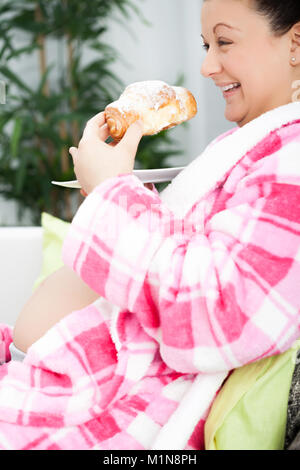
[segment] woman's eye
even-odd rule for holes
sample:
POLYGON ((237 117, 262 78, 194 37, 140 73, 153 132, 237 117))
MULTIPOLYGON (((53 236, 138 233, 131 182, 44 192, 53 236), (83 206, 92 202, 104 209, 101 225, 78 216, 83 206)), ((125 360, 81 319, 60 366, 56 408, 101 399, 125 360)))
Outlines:
POLYGON ((220 46, 232 44, 229 42, 227 42, 220 40, 218 42, 219 47, 220 46))
MULTIPOLYGON (((219 46, 229 45, 233 43, 222 41, 223 40, 219 40, 218 43, 219 46)), ((205 44, 202 45, 203 48, 207 51, 209 49, 209 45, 205 43, 205 44)))

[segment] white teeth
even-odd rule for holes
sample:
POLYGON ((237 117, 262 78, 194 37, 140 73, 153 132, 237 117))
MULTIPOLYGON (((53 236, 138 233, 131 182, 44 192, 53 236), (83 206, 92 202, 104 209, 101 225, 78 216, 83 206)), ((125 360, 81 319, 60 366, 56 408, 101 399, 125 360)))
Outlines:
POLYGON ((222 91, 227 91, 236 87, 239 86, 239 83, 233 83, 235 84, 231 84, 227 86, 223 87, 222 86, 222 91))

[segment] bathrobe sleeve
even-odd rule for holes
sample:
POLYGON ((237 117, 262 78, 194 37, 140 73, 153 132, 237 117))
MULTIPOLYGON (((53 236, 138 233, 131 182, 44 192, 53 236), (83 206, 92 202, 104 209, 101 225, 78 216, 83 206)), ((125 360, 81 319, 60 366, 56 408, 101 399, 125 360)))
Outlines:
POLYGON ((74 218, 63 248, 63 260, 93 289, 112 303, 135 314, 143 327, 159 344, 161 356, 167 365, 177 371, 187 373, 211 373, 232 369, 261 358, 279 353, 289 348, 300 335, 299 325, 300 233, 300 187, 274 178, 263 185, 261 176, 240 185, 230 204, 207 219, 201 231, 180 223, 163 203, 158 195, 145 188, 134 175, 123 175, 107 180, 94 189, 80 207, 74 218))

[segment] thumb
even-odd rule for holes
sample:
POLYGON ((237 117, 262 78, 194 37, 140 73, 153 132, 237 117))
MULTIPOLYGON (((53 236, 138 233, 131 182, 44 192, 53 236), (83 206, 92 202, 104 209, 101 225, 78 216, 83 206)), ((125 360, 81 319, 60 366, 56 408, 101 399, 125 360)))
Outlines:
POLYGON ((76 147, 70 147, 69 149, 69 153, 70 153, 73 159, 73 162, 75 158, 76 158, 78 150, 76 147))
POLYGON ((143 121, 139 120, 133 123, 127 130, 124 136, 118 145, 124 148, 130 154, 135 156, 140 141, 143 135, 143 121))

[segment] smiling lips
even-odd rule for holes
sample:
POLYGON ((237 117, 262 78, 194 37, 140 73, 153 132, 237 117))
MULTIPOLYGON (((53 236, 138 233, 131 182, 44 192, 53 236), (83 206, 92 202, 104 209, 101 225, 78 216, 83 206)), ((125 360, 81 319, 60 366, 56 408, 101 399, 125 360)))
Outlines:
POLYGON ((232 84, 231 84, 224 86, 221 87, 222 91, 225 92, 238 87, 241 85, 238 83, 234 83, 232 84))
POLYGON ((223 93, 223 97, 226 98, 234 94, 241 86, 242 85, 238 82, 224 83, 216 83, 215 81, 215 85, 220 88, 223 93))
POLYGON ((232 83, 232 84, 221 86, 220 87, 223 93, 224 98, 226 98, 234 94, 241 86, 239 83, 232 83))

